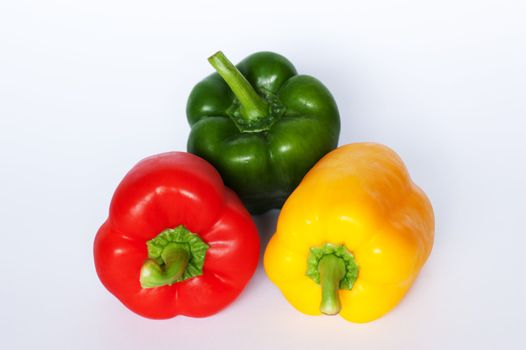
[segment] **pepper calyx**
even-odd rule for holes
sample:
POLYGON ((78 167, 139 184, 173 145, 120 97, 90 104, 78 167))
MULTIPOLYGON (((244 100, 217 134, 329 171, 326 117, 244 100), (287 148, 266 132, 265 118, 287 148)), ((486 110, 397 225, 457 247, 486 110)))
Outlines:
POLYGON ((327 255, 333 255, 342 260, 345 267, 345 273, 339 284, 339 289, 351 290, 358 276, 359 271, 359 267, 352 253, 343 245, 335 245, 331 243, 327 243, 321 246, 311 248, 307 261, 307 268, 306 275, 319 285, 320 281, 319 263, 322 258, 327 255))
POLYGON ((259 89, 260 96, 267 102, 267 111, 264 118, 261 118, 250 120, 243 117, 243 107, 238 99, 236 98, 226 112, 227 114, 241 132, 246 133, 251 133, 269 131, 272 127, 286 112, 286 108, 276 95, 269 91, 263 89, 259 89))
POLYGON ((198 276, 202 275, 206 252, 209 247, 197 234, 190 232, 185 226, 181 225, 175 228, 164 230, 152 239, 146 242, 148 254, 148 258, 144 263, 140 272, 140 283, 143 288, 150 288, 168 285, 198 276))

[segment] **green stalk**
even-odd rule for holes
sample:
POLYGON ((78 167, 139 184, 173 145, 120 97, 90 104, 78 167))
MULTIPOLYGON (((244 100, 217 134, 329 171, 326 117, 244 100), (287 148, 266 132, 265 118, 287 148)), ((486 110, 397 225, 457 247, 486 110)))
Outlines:
POLYGON ((268 106, 266 101, 260 96, 258 94, 252 86, 236 67, 235 67, 221 51, 218 52, 207 59, 220 76, 224 79, 238 100, 241 105, 241 116, 247 121, 254 121, 266 117, 268 113, 268 106))
POLYGON ((321 312, 327 315, 335 315, 339 313, 341 309, 341 305, 338 292, 340 288, 340 282, 345 275, 346 271, 344 261, 340 258, 331 254, 323 257, 319 262, 318 269, 320 277, 320 284, 322 291, 322 299, 320 307, 321 312))
POLYGON ((352 253, 343 245, 336 245, 331 243, 327 243, 317 247, 311 247, 307 260, 307 268, 306 275, 321 287, 322 300, 320 306, 320 311, 325 314, 330 315, 334 315, 340 312, 341 306, 339 295, 339 290, 351 290, 358 277, 359 271, 359 267, 352 253))
POLYGON ((143 288, 150 288, 173 284, 177 280, 182 277, 186 269, 190 259, 189 249, 187 244, 171 243, 162 249, 161 258, 163 262, 161 265, 156 261, 152 259, 146 260, 141 269, 140 276, 140 283, 143 288))

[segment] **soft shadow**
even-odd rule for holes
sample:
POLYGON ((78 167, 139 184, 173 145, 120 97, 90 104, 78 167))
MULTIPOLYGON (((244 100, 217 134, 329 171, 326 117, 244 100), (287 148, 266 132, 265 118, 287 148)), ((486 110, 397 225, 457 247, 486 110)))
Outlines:
POLYGON ((258 229, 261 245, 261 257, 270 239, 274 233, 276 228, 277 219, 280 211, 276 209, 277 210, 272 210, 260 215, 253 216, 254 221, 258 229))

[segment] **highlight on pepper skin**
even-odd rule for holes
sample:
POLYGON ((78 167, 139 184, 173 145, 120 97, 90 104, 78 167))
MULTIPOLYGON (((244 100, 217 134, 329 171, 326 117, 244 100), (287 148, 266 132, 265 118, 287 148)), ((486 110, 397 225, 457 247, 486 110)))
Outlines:
POLYGON ((288 301, 299 311, 309 315, 338 314, 346 320, 360 323, 372 321, 384 315, 396 306, 408 291, 431 252, 434 238, 434 216, 432 207, 425 193, 412 182, 402 161, 397 154, 386 146, 372 143, 355 143, 340 147, 323 157, 308 173, 286 202, 278 218, 277 228, 266 249, 264 259, 265 271, 272 282, 277 286, 288 301))

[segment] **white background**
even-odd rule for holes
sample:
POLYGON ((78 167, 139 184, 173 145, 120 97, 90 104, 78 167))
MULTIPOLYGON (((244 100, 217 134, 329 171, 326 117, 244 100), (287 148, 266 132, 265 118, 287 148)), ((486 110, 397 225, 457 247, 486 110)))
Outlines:
MULTIPOLYGON (((5 349, 228 349, 232 348, 377 349, 525 349, 526 247, 526 3, 520 0, 362 1, 161 1, 101 0, 79 1, 5 0, 0 5, 0 346, 5 349), (130 167, 146 156, 170 150, 184 150, 189 129, 185 117, 186 98, 194 84, 212 71, 205 58, 221 48, 235 63, 254 51, 273 50, 290 58, 300 72, 316 76, 329 87, 338 102, 342 119, 341 144, 358 141, 377 141, 393 147, 406 162, 416 183, 428 193, 436 212, 436 245, 415 286, 399 306, 383 318, 365 325, 351 324, 338 317, 308 317, 294 310, 268 280, 261 267, 240 298, 221 313, 206 319, 179 317, 165 321, 144 320, 127 310, 100 284, 93 267, 92 244, 96 231, 106 216, 113 190, 130 167)), ((256 218, 265 244, 275 225, 276 212, 256 218)))

